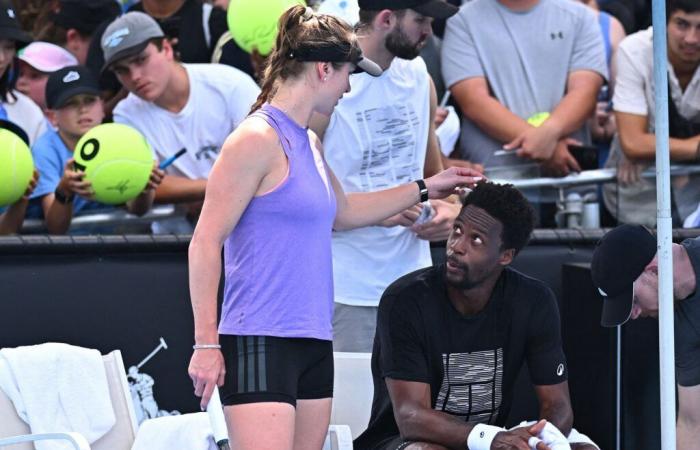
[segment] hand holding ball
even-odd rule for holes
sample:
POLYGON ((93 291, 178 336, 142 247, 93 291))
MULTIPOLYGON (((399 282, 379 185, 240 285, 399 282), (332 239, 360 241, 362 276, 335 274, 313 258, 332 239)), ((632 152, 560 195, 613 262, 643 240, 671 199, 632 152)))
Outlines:
POLYGON ((75 170, 85 172, 84 179, 91 183, 95 200, 107 204, 122 204, 139 195, 147 185, 153 166, 153 155, 151 149, 144 136, 134 129, 122 124, 110 123, 100 125, 87 132, 78 142, 74 151, 75 170))
POLYGON ((18 201, 24 194, 33 176, 34 169, 34 165, 30 149, 26 143, 16 134, 6 129, 0 129, 0 206, 4 206, 12 204, 18 201))

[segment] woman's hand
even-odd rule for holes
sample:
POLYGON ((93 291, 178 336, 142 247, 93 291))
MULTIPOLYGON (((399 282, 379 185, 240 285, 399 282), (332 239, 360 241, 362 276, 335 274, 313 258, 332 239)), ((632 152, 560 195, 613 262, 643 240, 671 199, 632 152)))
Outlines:
POLYGON ((431 177, 424 180, 428 191, 429 198, 434 199, 440 199, 456 193, 456 188, 461 187, 466 187, 472 189, 475 187, 477 182, 485 179, 484 175, 473 168, 455 167, 451 167, 431 177))
POLYGON ((205 411, 211 397, 213 391, 216 386, 222 386, 224 382, 225 370, 224 360, 222 352, 218 349, 198 349, 193 353, 188 370, 188 374, 193 381, 195 395, 201 397, 200 406, 201 410, 205 411))

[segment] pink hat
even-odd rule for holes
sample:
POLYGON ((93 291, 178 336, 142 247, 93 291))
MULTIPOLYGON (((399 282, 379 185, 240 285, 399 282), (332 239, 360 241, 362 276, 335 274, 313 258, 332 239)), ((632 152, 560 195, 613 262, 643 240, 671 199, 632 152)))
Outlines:
POLYGON ((46 42, 37 41, 30 44, 18 52, 18 59, 22 60, 37 70, 46 73, 54 72, 64 67, 78 64, 77 60, 70 52, 59 46, 46 42))

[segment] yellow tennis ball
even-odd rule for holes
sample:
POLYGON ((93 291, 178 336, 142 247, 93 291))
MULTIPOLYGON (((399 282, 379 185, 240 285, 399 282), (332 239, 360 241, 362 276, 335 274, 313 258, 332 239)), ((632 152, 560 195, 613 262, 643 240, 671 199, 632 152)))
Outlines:
POLYGON ((100 125, 88 131, 78 142, 74 151, 75 169, 85 171, 85 179, 91 182, 95 199, 100 202, 108 204, 122 204, 140 194, 147 185, 154 162, 151 148, 143 135, 133 128, 122 124, 110 123, 100 125))
POLYGON ((32 155, 30 150, 26 143, 18 136, 12 132, 6 129, 0 129, 0 206, 4 206, 12 204, 21 198, 28 186, 33 176, 34 166, 32 155))
POLYGON ((234 40, 241 48, 250 54, 255 48, 263 56, 267 56, 273 48, 277 34, 277 26, 280 16, 290 7, 298 4, 307 5, 303 0, 231 0, 228 7, 227 20, 229 30, 234 40))
POLYGON ((531 116, 527 119, 527 122, 531 125, 535 127, 539 127, 541 125, 550 117, 550 113, 548 112, 539 112, 541 113, 536 113, 531 116))

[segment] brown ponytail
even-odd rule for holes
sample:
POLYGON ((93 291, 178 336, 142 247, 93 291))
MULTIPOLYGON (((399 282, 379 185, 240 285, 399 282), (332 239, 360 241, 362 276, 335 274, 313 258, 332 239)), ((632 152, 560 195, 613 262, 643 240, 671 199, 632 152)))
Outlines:
POLYGON ((297 77, 303 72, 305 63, 292 58, 290 56, 299 43, 303 42, 306 47, 320 46, 335 42, 339 44, 353 42, 355 38, 352 28, 345 22, 333 16, 314 13, 310 8, 300 5, 295 5, 286 10, 278 20, 278 32, 273 50, 267 58, 265 67, 261 81, 261 92, 251 109, 251 113, 258 109, 275 95, 278 83, 287 79, 297 77))

